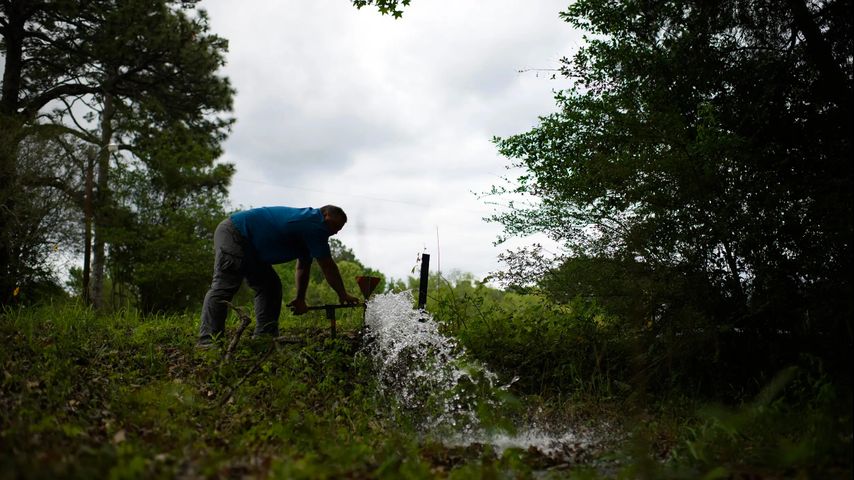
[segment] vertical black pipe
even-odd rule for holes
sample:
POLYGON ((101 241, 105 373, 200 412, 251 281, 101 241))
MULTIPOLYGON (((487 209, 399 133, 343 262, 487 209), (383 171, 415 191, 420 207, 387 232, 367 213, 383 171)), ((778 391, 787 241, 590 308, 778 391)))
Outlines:
POLYGON ((424 309, 426 303, 429 269, 429 265, 430 255, 425 253, 421 255, 421 266, 419 287, 418 304, 418 309, 424 309))

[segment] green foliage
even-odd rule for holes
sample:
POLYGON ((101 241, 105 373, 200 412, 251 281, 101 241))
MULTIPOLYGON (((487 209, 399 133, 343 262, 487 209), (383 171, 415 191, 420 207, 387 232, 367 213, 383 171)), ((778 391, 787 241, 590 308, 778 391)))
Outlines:
POLYGON ((493 219, 503 224, 507 236, 543 232, 564 245, 567 255, 552 259, 530 249, 508 254, 507 282, 524 286, 534 279, 553 298, 565 302, 578 296, 592 299, 620 319, 623 329, 640 333, 648 324, 656 352, 643 361, 651 377, 667 377, 662 358, 680 364, 693 363, 707 389, 713 390, 782 368, 805 349, 824 357, 842 379, 850 376, 852 297, 852 206, 852 79, 847 72, 852 47, 851 2, 822 2, 821 7, 796 0, 781 5, 771 2, 657 2, 586 0, 574 3, 562 16, 572 25, 590 32, 585 43, 562 68, 571 85, 556 95, 559 112, 541 118, 540 124, 529 132, 496 140, 499 150, 523 171, 511 187, 493 189, 496 194, 511 192, 527 198, 493 219), (707 372, 730 372, 713 378, 707 372))
MULTIPOLYGON (((270 356, 259 371, 235 392, 231 401, 220 407, 226 391, 240 380, 269 344, 247 342, 234 361, 220 368, 217 352, 194 351, 195 316, 94 315, 89 309, 70 305, 5 312, 0 320, 0 335, 5 340, 0 360, 3 371, 0 420, 1 478, 27 478, 53 476, 88 478, 95 476, 169 478, 192 471, 205 475, 245 472, 272 473, 301 478, 367 476, 380 467, 388 453, 418 459, 413 440, 398 441, 405 433, 376 414, 386 409, 376 403, 369 371, 348 342, 305 337, 306 345, 286 347, 270 356)), ((389 467, 389 476, 399 470, 389 467)))
MULTIPOLYGON (((228 215, 224 209, 225 193, 217 173, 218 167, 197 170, 189 175, 173 172, 168 182, 159 180, 166 173, 143 168, 121 172, 115 176, 116 200, 120 206, 114 213, 115 225, 108 230, 110 245, 110 277, 116 287, 128 292, 134 304, 144 311, 176 312, 199 306, 210 284, 214 257, 212 246, 214 228, 228 215)), ((226 180, 232 172, 228 167, 226 180)))
MULTIPOLYGON (((110 264, 114 283, 120 284, 136 298, 138 306, 146 311, 179 311, 199 304, 209 283, 213 257, 209 243, 216 225, 225 216, 224 205, 233 166, 214 164, 232 120, 207 113, 230 110, 232 91, 227 80, 217 75, 227 45, 224 40, 208 32, 207 16, 201 13, 192 18, 181 10, 171 11, 165 4, 156 6, 130 3, 117 10, 110 24, 119 27, 136 16, 143 16, 157 22, 157 29, 147 29, 141 38, 132 29, 121 34, 145 39, 142 50, 156 49, 158 53, 147 72, 136 80, 148 94, 137 102, 120 102, 116 112, 116 136, 128 145, 133 157, 123 158, 112 175, 111 198, 114 202, 111 213, 101 212, 112 221, 101 227, 111 247, 110 264)), ((105 42, 105 50, 113 52, 110 42, 105 42)), ((120 64, 127 63, 120 58, 109 58, 120 64)), ((121 35, 118 42, 126 41, 121 35)))
POLYGON ((19 288, 19 295, 15 295, 13 301, 30 303, 52 296, 59 287, 51 261, 60 247, 64 247, 79 235, 77 222, 79 217, 74 207, 64 195, 58 195, 37 180, 67 175, 67 164, 60 144, 41 138, 28 138, 19 144, 16 176, 21 180, 8 193, 15 198, 16 210, 14 215, 7 215, 14 232, 8 239, 12 254, 9 277, 15 288, 19 288))
POLYGON ((400 18, 403 12, 401 7, 408 7, 412 0, 352 0, 353 5, 360 9, 365 6, 371 5, 375 5, 376 7, 382 15, 390 14, 395 18, 400 18))
POLYGON ((272 346, 267 342, 244 339, 233 360, 221 365, 221 352, 194 350, 195 315, 142 315, 126 312, 98 316, 90 309, 67 304, 5 311, 0 319, 2 381, 0 392, 0 478, 87 478, 108 476, 112 478, 172 478, 183 475, 206 476, 268 476, 290 478, 430 478, 460 468, 470 471, 499 468, 509 474, 526 468, 509 454, 497 460, 491 450, 471 457, 451 452, 441 444, 425 443, 396 413, 388 398, 377 395, 370 363, 357 352, 358 345, 345 338, 333 340, 287 324, 283 328, 302 337, 304 344, 276 348, 252 376, 246 373, 272 346), (245 378, 239 388, 230 390, 245 378))
MULTIPOLYGON (((780 372, 757 397, 736 407, 704 404, 677 422, 646 418, 635 424, 631 445, 626 453, 638 457, 654 451, 650 461, 636 461, 622 469, 628 476, 669 479, 694 478, 729 478, 751 475, 793 478, 842 478, 851 473, 852 463, 850 389, 846 388, 844 393, 832 385, 821 371, 813 365, 813 369, 787 368, 780 372)), ((665 410, 667 415, 673 415, 673 410, 665 410)))
MULTIPOLYGON (((330 245, 333 258, 336 262, 346 289, 351 294, 361 298, 361 292, 356 281, 356 276, 373 276, 381 279, 375 292, 383 292, 386 284, 385 275, 378 271, 365 266, 355 257, 354 253, 339 240, 334 238, 330 238, 330 245)), ((328 285, 319 267, 313 261, 306 297, 306 302, 309 306, 316 305, 335 304, 339 303, 338 295, 328 285)), ((284 264, 274 265, 274 269, 278 273, 283 286, 283 303, 287 303, 296 296, 295 274, 296 262, 292 262, 284 264)), ((362 309, 341 309, 336 312, 336 320, 346 328, 352 329, 362 324, 363 313, 362 309)), ((326 322, 321 311, 308 313, 302 316, 292 316, 288 310, 284 308, 283 315, 291 321, 313 325, 322 324, 326 322)))
MULTIPOLYGON (((467 352, 501 374, 528 403, 544 397, 551 415, 594 416, 622 423, 633 434, 593 466, 574 469, 572 478, 720 478, 752 474, 803 478, 844 477, 851 469, 851 387, 828 373, 820 356, 802 356, 795 367, 786 368, 774 377, 755 377, 762 391, 746 383, 735 384, 727 395, 701 389, 703 381, 718 384, 735 377, 730 373, 704 370, 709 366, 678 359, 704 358, 702 342, 676 342, 662 337, 668 333, 648 323, 628 330, 622 320, 580 296, 555 302, 545 295, 498 290, 473 281, 469 276, 452 275, 453 281, 432 277, 428 308, 447 331, 460 340, 467 352), (734 393, 749 400, 730 406, 708 402, 707 397, 731 399, 734 393), (666 372, 655 387, 656 397, 647 396, 652 370, 666 372), (668 352, 673 346, 696 349, 692 352, 668 352)), ((470 463, 456 473, 462 476, 483 474, 483 467, 470 463)), ((631 308, 631 301, 619 297, 609 308, 631 308)), ((624 288, 615 268, 612 289, 624 288)))
POLYGON ((845 440, 851 417, 833 415, 850 399, 839 397, 836 388, 823 376, 815 377, 804 371, 789 369, 782 371, 775 381, 768 385, 755 401, 736 410, 719 407, 707 407, 700 412, 698 426, 687 428, 688 434, 683 446, 675 453, 688 456, 691 462, 709 470, 719 466, 720 459, 725 459, 725 471, 737 471, 745 465, 783 468, 804 475, 817 469, 830 472, 845 466, 847 454, 851 449, 851 440, 845 440), (798 408, 791 408, 794 403, 798 408))
POLYGON ((633 342, 614 319, 592 303, 578 299, 560 305, 541 295, 500 291, 462 276, 454 284, 441 278, 434 278, 439 284, 431 294, 427 306, 447 332, 458 338, 470 354, 486 363, 508 380, 513 379, 514 389, 522 393, 581 398, 593 396, 608 398, 624 391, 633 374, 632 366, 628 360, 633 342))
MULTIPOLYGON (((213 166, 233 120, 225 114, 231 109, 233 90, 217 70, 223 65, 227 42, 209 31, 207 14, 195 9, 196 1, 164 1, 3 3, 2 8, 2 44, 5 64, 0 113, 5 132, 0 145, 0 200, 3 210, 12 213, 10 218, 27 219, 26 227, 44 229, 56 213, 40 208, 35 215, 18 198, 23 184, 35 199, 58 198, 66 210, 76 208, 95 220, 94 269, 101 272, 104 245, 119 236, 130 237, 133 223, 144 218, 130 213, 152 207, 143 194, 116 199, 120 185, 113 181, 131 172, 146 178, 138 187, 144 191, 147 187, 164 195, 155 227, 172 222, 163 234, 171 239, 161 246, 173 249, 197 237, 181 236, 173 214, 186 206, 186 200, 212 189, 223 195, 233 169, 228 165, 213 166), (56 151, 37 164, 50 167, 34 171, 25 152, 35 143, 56 151), (85 195, 83 176, 95 177, 94 195, 85 195), (116 142, 121 153, 111 154, 106 146, 116 142), (92 213, 83 205, 91 203, 92 213)), ((7 279, 30 275, 18 269, 8 256, 17 245, 8 234, 18 226, 0 219, 0 302, 8 302, 7 279)), ((37 238, 19 242, 40 265, 45 262, 44 242, 37 238)), ((161 272, 173 269, 175 257, 192 257, 185 252, 176 252, 167 260, 148 255, 150 260, 161 263, 161 272)), ((146 308, 162 308, 170 298, 143 298, 146 308)), ((83 241, 64 238, 63 250, 72 250, 83 241)), ((93 283, 100 284, 101 275, 93 275, 93 283)))
MULTIPOLYGON (((359 353, 359 344, 346 336, 334 340, 287 320, 282 328, 305 343, 274 348, 269 342, 244 338, 232 361, 222 364, 220 351, 194 349, 197 314, 141 316, 129 310, 104 316, 74 303, 4 310, 0 316, 0 370, 0 478, 74 478, 111 477, 242 476, 298 478, 488 478, 696 478, 750 474, 774 477, 843 478, 851 475, 851 387, 832 383, 817 358, 807 359, 805 368, 786 370, 754 399, 738 407, 709 406, 690 399, 679 402, 659 401, 640 411, 596 409, 609 422, 627 424, 634 434, 603 457, 569 465, 530 451, 509 449, 501 453, 480 444, 451 448, 416 431, 391 398, 378 394, 371 362, 359 353), (249 369, 267 355, 253 374, 249 369)), ((509 338, 488 343, 473 303, 466 317, 453 316, 462 312, 458 297, 456 310, 445 304, 446 328, 458 328, 465 343, 491 363, 500 363, 506 352, 492 345, 503 344, 511 354, 515 342, 531 341, 531 336, 502 329, 488 332, 509 338)), ((575 320, 563 323, 569 333, 577 330, 583 316, 597 324, 594 313, 563 308, 550 314, 543 298, 509 294, 459 281, 459 290, 484 299, 478 308, 493 308, 496 316, 487 320, 500 322, 496 308, 514 305, 531 317, 567 315, 575 320)), ((580 389, 569 404, 554 396, 523 397, 509 408, 543 406, 559 417, 564 409, 577 409, 580 401, 613 402, 601 388, 580 389)), ((543 335, 545 348, 562 355, 550 338, 559 327, 538 325, 534 335, 543 335)), ((509 411, 489 407, 480 415, 498 428, 509 411)), ((513 388, 541 391, 539 383, 521 378, 513 388)), ((518 373, 535 374, 531 364, 518 373)))

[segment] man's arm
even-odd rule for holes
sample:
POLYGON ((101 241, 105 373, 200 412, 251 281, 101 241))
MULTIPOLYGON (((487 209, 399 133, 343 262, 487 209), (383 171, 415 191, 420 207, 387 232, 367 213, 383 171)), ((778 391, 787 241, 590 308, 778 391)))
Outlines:
POLYGON ((311 259, 306 261, 298 258, 295 271, 296 299, 303 301, 305 300, 306 292, 310 277, 311 259))
POLYGON ((294 314, 299 315, 307 311, 307 306, 305 302, 305 298, 310 277, 311 259, 305 261, 302 259, 298 259, 295 270, 296 298, 288 304, 294 314))
POLYGON ((329 285, 338 295, 341 303, 354 304, 359 302, 358 298, 350 295, 346 290, 337 265, 331 257, 316 259, 329 285))

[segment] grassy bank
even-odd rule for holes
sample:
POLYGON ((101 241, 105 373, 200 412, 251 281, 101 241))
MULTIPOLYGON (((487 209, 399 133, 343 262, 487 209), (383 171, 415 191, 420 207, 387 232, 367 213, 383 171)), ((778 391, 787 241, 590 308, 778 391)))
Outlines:
MULTIPOLYGON (((749 474, 759 478, 851 478, 851 409, 843 394, 825 379, 794 370, 766 389, 763 397, 736 407, 709 407, 689 398, 650 400, 644 408, 627 408, 630 400, 587 393, 573 396, 515 390, 523 404, 538 408, 555 422, 609 423, 623 434, 605 450, 577 456, 577 462, 516 449, 499 452, 488 446, 449 447, 408 427, 408 419, 394 410, 393 399, 378 394, 369 360, 358 354, 359 341, 353 334, 333 339, 305 319, 282 326, 302 343, 279 346, 243 338, 233 360, 223 363, 220 350, 195 350, 196 315, 142 316, 128 312, 102 316, 70 304, 5 311, 0 320, 2 384, 0 394, 0 478, 191 478, 218 477, 337 478, 529 478, 534 476, 588 478, 619 476, 626 478, 724 478, 749 474)), ((352 333, 354 324, 340 326, 352 333)))
POLYGON ((354 354, 358 344, 347 334, 331 340, 324 329, 290 325, 305 343, 274 348, 270 343, 243 338, 234 358, 225 364, 220 351, 195 349, 196 315, 143 317, 127 312, 104 317, 72 305, 7 311, 0 322, 3 347, 0 357, 3 373, 0 421, 0 476, 7 478, 100 478, 250 476, 290 478, 433 477, 464 467, 459 473, 478 475, 482 468, 517 469, 525 465, 513 453, 500 458, 480 449, 448 449, 414 433, 376 392, 367 359, 354 354))

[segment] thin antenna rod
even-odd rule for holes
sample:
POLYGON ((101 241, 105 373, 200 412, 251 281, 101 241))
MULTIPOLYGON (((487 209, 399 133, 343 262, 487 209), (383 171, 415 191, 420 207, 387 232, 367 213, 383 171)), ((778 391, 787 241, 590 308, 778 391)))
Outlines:
POLYGON ((436 225, 436 241, 437 263, 437 272, 439 276, 440 278, 441 276, 441 256, 440 251, 439 232, 438 225, 436 225))

